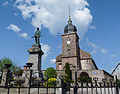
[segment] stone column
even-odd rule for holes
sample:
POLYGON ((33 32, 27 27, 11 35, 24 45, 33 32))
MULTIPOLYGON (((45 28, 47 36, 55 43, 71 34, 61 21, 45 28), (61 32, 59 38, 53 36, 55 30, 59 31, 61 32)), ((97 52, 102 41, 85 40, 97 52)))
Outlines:
POLYGON ((7 86, 8 84, 8 75, 9 69, 4 69, 2 75, 1 87, 2 86, 7 86))
POLYGON ((32 80, 30 80, 32 77, 32 70, 30 69, 26 69, 25 72, 25 80, 24 87, 29 87, 29 86, 31 82, 30 81, 32 80))
POLYGON ((35 74, 39 79, 40 77, 41 67, 41 63, 42 55, 44 54, 42 50, 41 49, 41 45, 39 44, 34 44, 33 43, 32 48, 28 49, 29 55, 28 63, 29 61, 29 63, 33 63, 33 65, 31 69, 33 70, 33 74, 35 74))

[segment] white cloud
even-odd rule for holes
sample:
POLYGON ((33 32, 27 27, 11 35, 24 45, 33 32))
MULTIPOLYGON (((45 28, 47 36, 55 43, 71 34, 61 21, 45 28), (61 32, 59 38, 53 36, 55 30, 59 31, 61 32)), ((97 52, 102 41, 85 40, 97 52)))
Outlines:
POLYGON ((88 40, 90 39, 86 38, 86 42, 89 47, 92 47, 93 50, 90 52, 92 55, 99 51, 100 52, 103 54, 105 54, 109 52, 104 48, 102 48, 98 46, 94 43, 88 40))
POLYGON ((15 32, 20 32, 21 30, 19 27, 13 24, 11 24, 7 27, 9 30, 13 30, 15 32))
POLYGON ((102 47, 101 51, 104 55, 105 54, 109 52, 103 48, 102 47))
POLYGON ((93 55, 94 54, 97 52, 98 48, 94 43, 88 40, 88 38, 86 38, 86 41, 88 46, 93 48, 93 51, 89 53, 93 55))
POLYGON ((7 6, 8 5, 8 1, 4 1, 6 2, 3 2, 3 6, 7 6))
POLYGON ((28 34, 26 33, 20 33, 20 36, 26 38, 28 37, 28 34))
POLYGON ((90 25, 89 28, 91 29, 95 29, 97 28, 93 25, 90 25))
POLYGON ((55 63, 56 61, 56 59, 51 59, 50 61, 51 63, 55 63))
POLYGON ((42 49, 44 53, 43 58, 44 60, 48 58, 47 57, 50 53, 50 46, 46 44, 41 43, 41 49, 42 49))
POLYGON ((22 30, 16 25, 12 24, 11 24, 6 28, 15 32, 20 36, 24 38, 28 38, 28 34, 24 32, 24 33, 19 32, 22 30))
POLYGON ((76 25, 78 32, 80 36, 81 39, 87 31, 93 18, 91 14, 90 15, 90 10, 88 8, 89 5, 87 1, 85 0, 73 0, 69 1, 65 0, 16 0, 15 5, 22 13, 22 15, 24 19, 31 18, 31 22, 34 27, 41 27, 41 25, 42 25, 50 30, 50 33, 54 35, 58 33, 58 32, 62 32, 63 33, 64 28, 67 23, 68 19, 68 10, 69 4, 71 7, 71 16, 73 23, 74 24, 76 25))

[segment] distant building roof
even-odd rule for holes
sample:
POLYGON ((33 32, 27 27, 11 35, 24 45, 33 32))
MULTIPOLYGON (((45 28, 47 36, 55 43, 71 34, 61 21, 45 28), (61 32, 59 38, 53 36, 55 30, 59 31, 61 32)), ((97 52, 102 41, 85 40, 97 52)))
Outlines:
POLYGON ((89 54, 89 53, 84 51, 80 49, 80 58, 83 59, 91 58, 91 54, 89 54))
MULTIPOLYGON (((80 59, 86 59, 91 58, 91 54, 89 54, 89 53, 82 50, 80 50, 80 59)), ((62 54, 60 54, 60 55, 56 57, 56 62, 61 62, 62 60, 62 54)))
POLYGON ((60 54, 60 55, 56 57, 56 62, 61 62, 62 60, 62 54, 60 54))

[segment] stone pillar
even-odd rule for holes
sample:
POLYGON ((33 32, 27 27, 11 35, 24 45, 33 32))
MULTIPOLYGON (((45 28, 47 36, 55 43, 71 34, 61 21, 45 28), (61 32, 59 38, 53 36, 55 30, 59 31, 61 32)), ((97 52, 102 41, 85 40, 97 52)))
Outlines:
POLYGON ((2 86, 7 86, 8 84, 8 75, 9 69, 4 69, 2 75, 1 87, 2 86))
POLYGON ((42 50, 41 49, 41 45, 39 44, 34 44, 33 43, 32 48, 28 49, 29 55, 28 63, 29 61, 29 63, 33 63, 33 65, 31 69, 33 70, 33 74, 35 74, 39 79, 40 77, 41 67, 41 63, 42 55, 44 54, 42 50))
POLYGON ((57 76, 57 85, 58 87, 61 86, 61 80, 62 78, 59 73, 57 76))
POLYGON ((29 86, 31 82, 30 81, 32 80, 30 80, 32 77, 32 70, 30 69, 26 69, 25 72, 25 80, 24 87, 29 87, 29 86))

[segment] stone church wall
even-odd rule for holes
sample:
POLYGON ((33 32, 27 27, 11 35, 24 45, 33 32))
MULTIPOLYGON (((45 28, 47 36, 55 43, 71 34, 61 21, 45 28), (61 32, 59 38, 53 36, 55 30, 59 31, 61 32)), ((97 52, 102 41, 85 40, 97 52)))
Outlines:
MULTIPOLYGON (((79 78, 81 73, 84 72, 86 72, 89 76, 89 77, 93 78, 92 79, 96 77, 97 79, 98 77, 98 81, 101 82, 103 78, 106 78, 108 80, 113 79, 113 76, 112 76, 108 73, 103 70, 89 70, 91 71, 87 70, 76 70, 77 72, 77 78, 79 78)), ((64 70, 60 71, 57 71, 57 74, 60 74, 56 77, 59 78, 58 76, 61 75, 65 75, 65 74, 64 70)), ((75 70, 72 70, 71 75, 72 73, 72 80, 75 80, 75 70)))
POLYGON ((71 57, 73 58, 64 58, 62 59, 63 65, 63 70, 64 68, 67 62, 68 63, 69 63, 71 66, 72 64, 71 69, 75 67, 73 66, 78 66, 77 65, 76 61, 77 63, 77 58, 75 57, 71 57))
POLYGON ((94 67, 93 63, 91 59, 83 59, 85 60, 81 60, 81 64, 82 70, 96 70, 95 65, 94 67))

